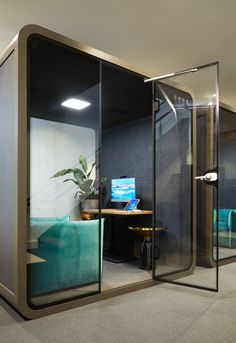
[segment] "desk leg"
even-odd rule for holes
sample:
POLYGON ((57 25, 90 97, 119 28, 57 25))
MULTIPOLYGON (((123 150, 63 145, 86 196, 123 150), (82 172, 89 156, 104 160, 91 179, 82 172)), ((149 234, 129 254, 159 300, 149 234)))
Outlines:
POLYGON ((137 259, 134 257, 130 257, 120 256, 116 254, 113 253, 114 249, 114 225, 115 221, 114 216, 111 216, 111 223, 109 239, 109 249, 108 247, 109 252, 105 255, 104 255, 103 259, 109 261, 109 262, 118 263, 127 262, 137 259))
MULTIPOLYGON (((151 270, 152 268, 152 248, 153 250, 152 241, 152 234, 148 233, 144 237, 144 239, 141 245, 140 255, 139 262, 139 268, 142 269, 147 270, 151 270)), ((160 250, 158 246, 154 247, 154 259, 159 259, 160 257, 160 250)))
POLYGON ((147 270, 151 270, 152 268, 152 243, 150 238, 146 238, 145 236, 143 243, 142 241, 141 247, 139 263, 139 268, 142 269, 147 270))

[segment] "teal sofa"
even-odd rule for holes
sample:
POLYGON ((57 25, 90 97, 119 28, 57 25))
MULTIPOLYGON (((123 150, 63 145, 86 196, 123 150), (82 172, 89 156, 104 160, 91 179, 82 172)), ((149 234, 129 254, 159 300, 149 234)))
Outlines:
MULTIPOLYGON (((45 260, 45 262, 29 264, 29 289, 31 297, 74 287, 84 286, 90 284, 98 282, 99 278, 99 220, 79 221, 73 221, 64 220, 55 222, 45 231, 38 237, 38 248, 29 250, 33 254, 45 260)), ((101 219, 101 250, 100 259, 102 267, 103 235, 104 219, 101 219)), ((48 226, 48 221, 44 220, 40 224, 46 223, 48 226)))
MULTIPOLYGON (((219 240, 219 246, 231 248, 236 248, 236 209, 228 209, 220 208, 218 216, 219 216, 218 220, 219 240)), ((216 232, 216 214, 216 210, 214 210, 214 229, 216 232)))
POLYGON ((38 245, 38 238, 46 231, 55 224, 58 223, 68 222, 70 219, 70 215, 65 215, 67 216, 53 217, 31 217, 30 221, 30 225, 27 236, 28 246, 37 247, 38 245))

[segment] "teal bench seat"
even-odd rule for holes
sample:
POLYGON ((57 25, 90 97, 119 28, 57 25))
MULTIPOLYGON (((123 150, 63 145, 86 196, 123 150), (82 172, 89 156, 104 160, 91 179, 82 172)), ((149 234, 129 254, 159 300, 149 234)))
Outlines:
MULTIPOLYGON (((69 288, 82 286, 98 282, 99 278, 99 220, 91 220, 87 221, 64 221, 55 223, 38 237, 38 249, 28 250, 33 254, 47 261, 40 263, 29 264, 29 288, 31 296, 36 296, 69 288)), ((101 253, 100 258, 102 267, 103 233, 104 219, 101 219, 101 253)))
MULTIPOLYGON (((236 248, 236 209, 228 209, 220 208, 218 216, 219 216, 218 221, 219 238, 218 243, 219 241, 219 246, 231 248, 236 248)), ((214 231, 216 231, 216 210, 214 210, 214 231)))

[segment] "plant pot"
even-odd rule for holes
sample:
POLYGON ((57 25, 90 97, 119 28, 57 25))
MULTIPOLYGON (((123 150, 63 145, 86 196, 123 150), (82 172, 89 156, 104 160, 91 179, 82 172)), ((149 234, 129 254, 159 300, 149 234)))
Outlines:
POLYGON ((99 199, 97 198, 86 198, 88 199, 84 199, 79 205, 80 212, 82 220, 89 220, 93 218, 93 214, 88 213, 87 214, 86 209, 98 209, 99 207, 99 199))
POLYGON ((82 202, 82 208, 83 210, 90 209, 99 209, 99 199, 97 198, 92 199, 91 197, 91 199, 89 198, 85 199, 82 202))

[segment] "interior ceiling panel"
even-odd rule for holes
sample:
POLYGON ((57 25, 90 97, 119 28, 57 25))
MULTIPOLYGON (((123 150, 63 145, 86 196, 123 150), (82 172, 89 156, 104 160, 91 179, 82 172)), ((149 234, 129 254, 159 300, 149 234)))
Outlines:
POLYGON ((2 51, 23 26, 30 23, 37 24, 97 48, 145 69, 153 75, 159 75, 219 60, 220 64, 220 73, 221 101, 236 108, 236 73, 235 62, 236 48, 235 39, 236 27, 235 23, 236 11, 236 0, 229 0, 225 3, 221 0, 196 1, 182 0, 178 1, 162 0, 121 0, 117 1, 113 0, 88 1, 74 0, 51 2, 44 0, 37 2, 27 0, 23 2, 15 1, 1 1, 0 22, 0 51, 2 51))

